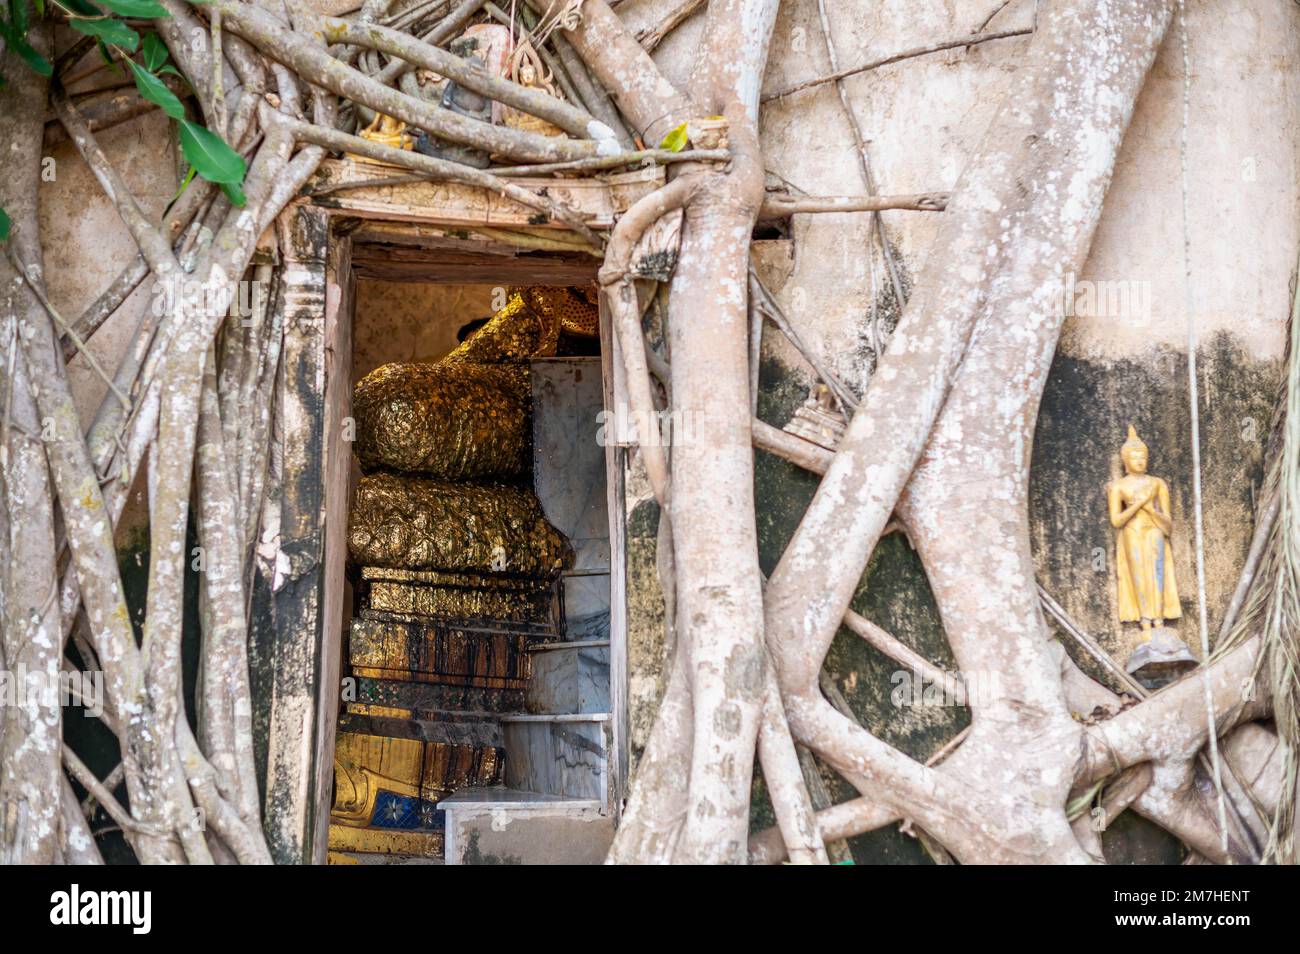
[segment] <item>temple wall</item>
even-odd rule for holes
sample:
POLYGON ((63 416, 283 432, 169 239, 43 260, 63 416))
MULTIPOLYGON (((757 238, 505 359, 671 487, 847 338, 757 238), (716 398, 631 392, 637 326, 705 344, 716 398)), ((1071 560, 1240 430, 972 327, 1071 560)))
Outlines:
MULTIPOLYGON (((1135 641, 1114 622, 1113 534, 1106 519, 1105 484, 1119 473, 1118 448, 1131 421, 1151 447, 1151 471, 1169 482, 1175 519, 1173 550, 1184 615, 1178 629, 1190 645, 1197 643, 1186 344, 1189 298, 1184 262, 1180 145, 1183 79, 1181 35, 1174 24, 1140 97, 1089 258, 1075 279, 1076 293, 1096 283, 1101 303, 1076 297, 1044 396, 1033 454, 1031 525, 1039 578, 1080 625, 1123 660, 1135 641)), ((1250 536, 1289 309, 1300 219, 1300 159, 1294 106, 1299 86, 1300 9, 1285 0, 1188 0, 1191 81, 1188 140, 1191 301, 1197 328, 1207 597, 1211 635, 1237 579, 1250 536)), ((1029 42, 1025 36, 903 61, 844 81, 865 137, 880 194, 950 190, 988 123, 1029 42)), ((764 249, 765 273, 783 308, 827 364, 859 392, 870 378, 872 288, 885 289, 878 319, 888 329, 898 316, 884 271, 867 268, 868 215, 796 215, 789 249, 764 249)), ((814 195, 863 192, 849 126, 831 85, 765 106, 762 133, 771 186, 787 183, 814 195)), ((893 705, 897 666, 843 630, 827 658, 834 683, 867 728, 916 757, 925 758, 967 720, 962 708, 893 705)), ((943 4, 836 4, 828 10, 841 68, 975 31, 1001 0, 959 0, 943 4)), ((852 605, 942 666, 953 665, 920 563, 901 534, 881 541, 852 605)), ((662 614, 654 573, 655 508, 634 481, 629 544, 634 755, 645 744, 661 684, 662 614)), ((817 485, 813 476, 761 452, 755 459, 761 559, 769 572, 817 485)), ((765 87, 769 92, 829 71, 815 0, 791 0, 781 5, 765 87)), ((760 417, 778 427, 788 421, 813 378, 807 364, 769 324, 764 341, 760 417)), ((882 216, 906 288, 923 267, 939 216, 893 211, 882 216)), ((1106 840, 1111 860, 1177 860, 1169 839, 1126 818, 1106 840)), ((858 860, 921 860, 917 843, 890 830, 854 840, 858 860)), ((665 42, 655 57, 674 80, 684 82, 702 18, 696 17, 665 42)), ((992 32, 1031 25, 1033 3, 1014 0, 986 27, 992 32)), ((823 773, 837 799, 853 794, 843 783, 823 773)), ((634 22, 647 5, 634 0, 623 9, 634 22)))
MULTIPOLYGON (((135 257, 135 247, 116 210, 72 145, 65 141, 46 151, 53 160, 53 181, 44 181, 40 193, 40 226, 43 239, 48 292, 53 305, 69 322, 77 318, 135 257)), ((178 190, 176 145, 168 127, 174 125, 157 111, 97 134, 97 139, 147 216, 158 218, 178 190)), ((152 307, 154 290, 148 278, 90 340, 89 351, 109 374, 115 368, 145 310, 152 307)), ((80 354, 69 363, 69 379, 83 423, 89 423, 108 387, 80 354)))
MULTIPOLYGON (((1194 643, 1195 608, 1190 539, 1190 463, 1185 344, 1189 297, 1184 272, 1180 140, 1183 81, 1181 39, 1175 27, 1165 41, 1125 141, 1091 254, 1076 280, 1138 288, 1139 307, 1069 317, 1041 410, 1033 463, 1032 531, 1041 580, 1076 619, 1120 655, 1127 650, 1112 618, 1113 583, 1103 495, 1126 424, 1133 422, 1151 447, 1151 469, 1170 483, 1176 524, 1174 551, 1185 611, 1181 631, 1194 643)), ((1300 8, 1290 0, 1187 0, 1192 72, 1188 163, 1192 292, 1199 343, 1208 599, 1212 632, 1235 580, 1249 539, 1262 453, 1277 379, 1300 227, 1300 137, 1294 108, 1300 87, 1300 8)), ((865 135, 880 193, 950 190, 986 128, 1029 40, 1015 37, 908 60, 844 81, 865 135)), ((810 342, 854 390, 866 387, 870 364, 872 287, 885 287, 885 275, 867 267, 868 215, 797 215, 788 242, 763 251, 774 293, 810 342)), ((56 179, 43 186, 41 212, 51 299, 70 318, 96 297, 134 254, 125 227, 67 143, 54 148, 56 179)), ((863 192, 850 133, 833 88, 821 86, 765 108, 762 134, 772 179, 819 195, 863 192)), ((974 31, 1002 0, 890 3, 844 0, 828 9, 841 67, 974 31)), ((893 664, 842 632, 827 661, 835 683, 867 727, 916 757, 926 757, 967 718, 961 708, 898 708, 889 701, 893 664)), ((655 509, 636 473, 629 482, 629 604, 634 756, 644 744, 661 684, 662 616, 654 573, 655 509)), ((892 534, 878 549, 853 605, 940 664, 951 664, 920 564, 902 536, 892 534)), ((99 135, 101 143, 147 212, 158 215, 176 190, 175 155, 168 127, 156 113, 99 135)), ((814 477, 761 453, 755 461, 762 563, 770 570, 817 484, 814 477)), ((777 26, 765 88, 775 89, 828 71, 815 0, 785 0, 777 26)), ((802 359, 769 325, 764 344, 760 417, 780 427, 803 399, 812 378, 802 359)), ((929 213, 893 212, 883 217, 906 286, 920 272, 940 217, 929 213)), ((113 368, 152 292, 146 286, 95 336, 90 347, 105 368, 113 368)), ((702 19, 696 15, 664 42, 655 55, 672 80, 684 83, 702 19)), ((859 858, 919 860, 917 843, 890 830, 858 841, 859 858)), ((80 356, 69 371, 83 419, 93 413, 106 387, 80 356)), ((988 26, 1005 30, 1031 23, 1033 0, 1013 0, 988 26)), ((651 0, 628 0, 621 9, 633 24, 648 22, 651 0)), ((1114 849, 1149 858, 1162 844, 1140 839, 1114 849)), ((886 331, 898 313, 885 294, 878 319, 886 331)), ((375 308, 417 308, 418 299, 395 303, 376 292, 375 308)), ((411 356, 441 344, 410 340, 411 356)), ((828 776, 838 798, 849 793, 828 776)))
POLYGON ((465 316, 488 317, 493 313, 494 285, 443 285, 416 283, 393 283, 361 280, 357 282, 354 333, 354 376, 358 379, 378 366, 389 362, 436 361, 458 346, 457 331, 469 319, 465 316))

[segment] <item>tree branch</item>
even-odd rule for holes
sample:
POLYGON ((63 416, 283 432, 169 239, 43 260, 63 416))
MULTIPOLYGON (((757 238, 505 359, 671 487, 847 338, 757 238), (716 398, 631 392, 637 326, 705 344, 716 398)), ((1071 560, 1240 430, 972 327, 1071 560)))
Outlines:
POLYGON ((855 75, 909 59, 957 48, 967 47, 994 40, 1030 35, 1034 29, 1019 29, 963 36, 906 50, 880 59, 795 84, 772 93, 763 94, 761 102, 766 103, 781 99, 804 90, 831 83, 855 75))

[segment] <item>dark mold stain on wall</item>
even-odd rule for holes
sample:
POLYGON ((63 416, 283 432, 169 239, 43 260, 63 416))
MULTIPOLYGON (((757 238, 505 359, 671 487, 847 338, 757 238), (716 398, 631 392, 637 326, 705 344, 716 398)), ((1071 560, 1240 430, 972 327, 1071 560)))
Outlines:
MULTIPOLYGON (((1149 448, 1149 471, 1168 482, 1174 521, 1173 552, 1183 617, 1175 624, 1185 642, 1198 653, 1191 432, 1186 353, 1162 348, 1145 360, 1093 361, 1058 351, 1042 402, 1033 448, 1030 495, 1031 529, 1040 581, 1081 627, 1099 639, 1118 658, 1128 658, 1137 628, 1120 629, 1115 611, 1114 534, 1107 517, 1106 484, 1121 473, 1118 452, 1131 422, 1149 448)), ((1198 355, 1205 568, 1209 629, 1213 637, 1235 585, 1249 545, 1280 368, 1276 362, 1253 361, 1225 332, 1204 344, 1198 355)))
MULTIPOLYGON (((1055 359, 1041 406, 1033 450, 1030 495, 1031 534, 1040 581, 1081 625, 1122 661, 1129 650, 1114 619, 1113 538, 1106 511, 1106 484, 1119 473, 1118 449, 1131 422, 1150 449, 1151 472, 1168 481, 1175 520, 1174 550, 1184 616, 1178 627, 1189 644, 1197 642, 1194 568, 1192 564, 1191 455, 1186 356, 1171 348, 1140 359, 1088 360, 1061 350, 1055 359)), ((1207 587, 1211 634, 1236 581, 1249 542, 1280 366, 1248 357, 1229 335, 1219 334, 1198 352, 1207 587)), ((922 762, 969 723, 969 710, 957 704, 915 705, 908 691, 910 675, 851 631, 842 627, 828 653, 825 669, 829 681, 868 731, 922 762)), ((923 567, 904 534, 894 532, 878 543, 851 606, 943 669, 955 668, 923 567)), ((629 649, 634 679, 658 679, 658 695, 663 689, 663 606, 655 568, 655 538, 660 511, 650 500, 634 507, 628 522, 629 649)), ((754 455, 760 563, 770 574, 818 486, 818 477, 764 452, 754 455)), ((1111 863, 1179 863, 1183 847, 1165 832, 1128 811, 1112 824, 1103 839, 1111 863)), ((808 395, 809 378, 775 358, 766 358, 761 368, 759 418, 781 427, 808 395)), ((926 863, 930 859, 917 840, 892 826, 849 840, 857 863, 926 863)), ((775 824, 760 771, 756 766, 751 826, 755 832, 775 824)), ((851 800, 857 792, 823 764, 822 777, 834 802, 851 800)), ((634 736, 645 738, 654 706, 644 696, 633 714, 634 736)))
MULTIPOLYGON (((925 760, 968 722, 968 710, 958 705, 913 706, 911 691, 900 692, 902 705, 895 705, 890 694, 908 687, 913 676, 847 628, 840 627, 828 654, 824 671, 857 718, 872 733, 915 758, 925 760)), ((851 604, 853 609, 884 628, 941 667, 954 667, 921 562, 901 533, 886 536, 877 547, 851 604)), ((819 484, 818 476, 761 451, 754 457, 760 563, 765 574, 773 570, 819 484)), ((759 418, 777 427, 787 422, 807 396, 809 381, 800 373, 771 358, 762 363, 759 418)), ((919 843, 893 825, 849 840, 856 863, 924 863, 929 860, 919 843)), ((752 829, 759 830, 775 823, 761 778, 761 769, 756 769, 752 829)), ((859 793, 823 764, 821 774, 833 802, 849 801, 859 793)))

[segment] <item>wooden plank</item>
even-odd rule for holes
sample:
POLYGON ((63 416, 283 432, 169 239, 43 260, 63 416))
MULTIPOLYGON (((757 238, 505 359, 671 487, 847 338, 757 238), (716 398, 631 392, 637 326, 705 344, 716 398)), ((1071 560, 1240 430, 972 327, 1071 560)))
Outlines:
POLYGON ((352 446, 344 424, 351 419, 352 377, 352 315, 354 292, 350 239, 343 237, 329 242, 327 266, 324 335, 324 463, 325 494, 323 586, 319 690, 317 700, 314 769, 312 863, 323 864, 328 850, 329 815, 332 801, 334 749, 338 718, 345 610, 348 507, 350 496, 352 446))
MULTIPOLYGON (((445 182, 413 182, 391 185, 354 186, 350 184, 400 177, 409 173, 405 170, 389 169, 345 159, 324 160, 307 190, 311 195, 303 201, 340 213, 364 218, 501 228, 525 227, 565 230, 564 224, 546 220, 533 209, 505 196, 477 187, 445 182)), ((508 181, 569 206, 593 228, 611 228, 615 220, 632 202, 659 187, 664 180, 663 167, 651 168, 597 178, 513 178, 508 181)))
POLYGON ((521 284, 584 285, 595 282, 599 261, 591 256, 566 253, 506 256, 366 244, 357 244, 354 248, 354 263, 358 277, 367 280, 402 283, 487 284, 521 284))
POLYGON ((603 391, 607 423, 605 429, 606 484, 609 513, 610 565, 610 624, 609 693, 612 717, 609 728, 611 747, 607 791, 607 809, 617 825, 626 791, 629 759, 629 739, 627 615, 625 544, 626 529, 625 492, 625 450, 609 438, 613 429, 608 420, 610 412, 625 400, 625 392, 619 385, 621 378, 617 371, 619 365, 609 312, 603 294, 600 300, 600 327, 603 391))

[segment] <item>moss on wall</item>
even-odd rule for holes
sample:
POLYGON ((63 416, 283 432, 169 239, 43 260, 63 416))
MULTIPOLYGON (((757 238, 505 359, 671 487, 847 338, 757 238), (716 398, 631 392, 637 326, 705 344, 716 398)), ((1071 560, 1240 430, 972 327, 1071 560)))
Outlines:
MULTIPOLYGON (((641 500, 630 508, 626 533, 627 636, 629 664, 629 702, 630 748, 629 771, 634 772, 644 750, 665 685, 666 678, 665 635, 664 629, 665 609, 656 566, 657 531, 661 512, 656 500, 652 498, 641 500)), ((644 478, 644 472, 637 466, 638 476, 644 478)), ((630 475, 629 484, 636 482, 630 475)))
MULTIPOLYGON (((964 707, 894 705, 891 699, 900 667, 842 626, 828 654, 824 670, 854 714, 872 733, 916 758, 925 759, 965 725, 969 715, 964 707)), ((929 588, 918 558, 902 534, 891 534, 877 547, 851 604, 854 610, 882 626, 932 661, 949 668, 953 665, 929 588)), ((759 452, 754 460, 760 563, 766 574, 774 568, 818 486, 819 477, 771 455, 759 452)), ((761 367, 759 417, 774 426, 785 424, 808 395, 809 379, 779 360, 768 358, 761 367)), ((849 840, 857 863, 921 863, 927 859, 918 842, 892 826, 849 840)), ((756 830, 774 823, 760 772, 756 772, 753 825, 756 830)), ((834 802, 849 800, 858 793, 825 765, 821 775, 834 802)))

